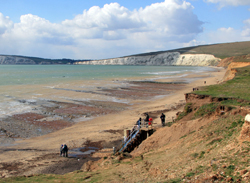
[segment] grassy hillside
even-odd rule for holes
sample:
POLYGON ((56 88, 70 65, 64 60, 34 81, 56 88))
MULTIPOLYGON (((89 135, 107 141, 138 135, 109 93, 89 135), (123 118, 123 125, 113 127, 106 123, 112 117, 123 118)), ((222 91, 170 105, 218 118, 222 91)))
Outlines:
POLYGON ((213 85, 205 87, 200 88, 200 90, 198 91, 193 92, 200 95, 210 95, 214 97, 221 97, 230 98, 241 99, 245 100, 250 101, 250 97, 249 93, 250 89, 250 66, 246 67, 240 68, 235 69, 237 70, 236 77, 235 75, 234 79, 228 81, 217 85, 213 85))
MULTIPOLYGON (((135 56, 139 56, 156 55, 161 53, 170 52, 179 52, 182 54, 186 53, 187 54, 211 54, 215 56, 216 57, 223 59, 229 57, 236 56, 235 60, 238 61, 249 61, 249 59, 245 57, 241 57, 244 55, 246 55, 250 54, 250 41, 246 41, 248 42, 241 42, 225 43, 208 45, 204 45, 189 47, 182 48, 170 50, 163 51, 151 52, 133 55, 125 56, 123 57, 135 56), (238 56, 242 56, 240 57, 236 57, 238 56)), ((5 56, 12 56, 26 58, 33 60, 38 64, 42 63, 42 62, 50 64, 71 64, 75 62, 91 61, 88 59, 83 60, 63 59, 48 59, 36 57, 21 56, 11 55, 2 55, 5 56)))
POLYGON ((222 59, 228 57, 245 55, 250 54, 250 41, 246 41, 248 42, 241 42, 227 43, 217 44, 207 45, 203 45, 191 47, 182 48, 178 49, 163 51, 158 52, 154 52, 146 53, 135 55, 133 56, 138 56, 155 55, 160 53, 169 52, 179 52, 183 54, 185 53, 190 54, 210 54, 214 55, 214 56, 222 59))

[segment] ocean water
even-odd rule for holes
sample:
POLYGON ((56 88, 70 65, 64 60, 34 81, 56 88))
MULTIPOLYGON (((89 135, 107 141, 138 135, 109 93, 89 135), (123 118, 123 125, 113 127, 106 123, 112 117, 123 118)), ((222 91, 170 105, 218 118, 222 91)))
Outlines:
POLYGON ((128 85, 123 81, 134 80, 151 80, 169 78, 180 78, 185 79, 186 76, 191 73, 201 73, 205 71, 211 71, 215 69, 207 67, 173 66, 114 66, 106 65, 108 66, 90 65, 0 65, 0 118, 22 112, 29 112, 33 110, 34 106, 28 104, 30 103, 39 102, 41 103, 51 100, 62 101, 85 100, 110 100, 118 102, 127 102, 122 100, 111 97, 107 97, 81 92, 75 92, 76 90, 87 91, 93 91, 103 87, 111 87, 123 85, 128 85))

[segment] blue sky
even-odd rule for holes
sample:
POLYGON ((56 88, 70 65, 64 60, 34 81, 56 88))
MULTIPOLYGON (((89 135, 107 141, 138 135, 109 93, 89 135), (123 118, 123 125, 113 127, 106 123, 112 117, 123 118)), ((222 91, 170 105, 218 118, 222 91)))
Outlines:
POLYGON ((119 0, 115 1, 103 0, 86 1, 80 0, 45 0, 41 1, 27 0, 0 0, 0 54, 21 55, 48 58, 94 59, 110 58, 154 51, 160 51, 190 46, 219 43, 241 41, 250 41, 250 0, 158 0, 119 0))

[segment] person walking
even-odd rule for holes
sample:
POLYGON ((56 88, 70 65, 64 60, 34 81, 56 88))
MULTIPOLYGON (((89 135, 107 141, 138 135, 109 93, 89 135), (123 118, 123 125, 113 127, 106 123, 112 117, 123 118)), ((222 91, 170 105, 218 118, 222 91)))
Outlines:
POLYGON ((162 113, 160 117, 162 124, 162 126, 165 126, 165 115, 162 113))
POLYGON ((139 118, 140 119, 136 122, 136 126, 137 124, 140 128, 141 122, 141 118, 139 118))
POLYGON ((64 155, 63 154, 63 143, 60 148, 60 156, 64 155))
POLYGON ((65 157, 68 157, 68 148, 66 144, 64 144, 63 149, 64 150, 62 150, 65 157))

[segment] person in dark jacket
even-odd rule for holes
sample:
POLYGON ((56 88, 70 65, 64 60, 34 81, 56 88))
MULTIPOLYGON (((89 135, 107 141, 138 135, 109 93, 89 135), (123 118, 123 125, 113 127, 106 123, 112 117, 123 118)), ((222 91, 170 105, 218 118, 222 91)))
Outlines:
POLYGON ((149 116, 147 112, 146 115, 145 121, 148 122, 149 120, 149 116))
POLYGON ((162 124, 162 126, 165 126, 165 115, 162 113, 160 117, 162 124))
POLYGON ((141 118, 139 118, 140 119, 136 122, 136 126, 137 124, 140 128, 141 122, 141 118))
POLYGON ((63 143, 60 148, 60 156, 64 155, 63 154, 63 143))
POLYGON ((62 153, 64 157, 68 157, 68 148, 66 144, 63 145, 62 153))

